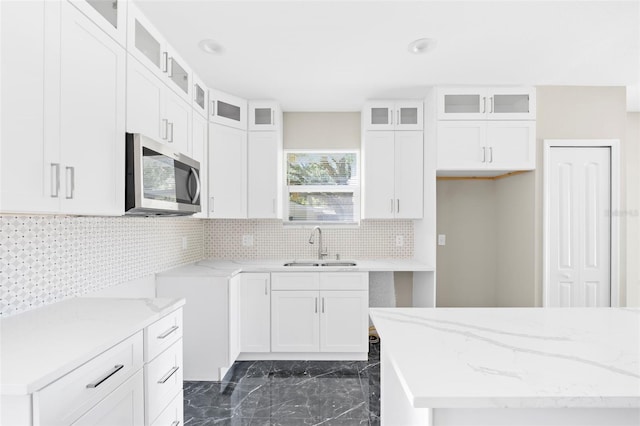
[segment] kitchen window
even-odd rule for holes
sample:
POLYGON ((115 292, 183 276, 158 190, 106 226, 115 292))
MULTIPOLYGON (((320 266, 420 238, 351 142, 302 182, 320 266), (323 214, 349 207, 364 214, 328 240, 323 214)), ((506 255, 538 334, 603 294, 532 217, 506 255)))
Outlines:
POLYGON ((287 200, 285 210, 285 217, 288 223, 306 224, 315 223, 348 224, 358 224, 360 217, 360 184, 359 155, 357 151, 302 151, 286 150, 285 154, 286 166, 286 182, 287 200))

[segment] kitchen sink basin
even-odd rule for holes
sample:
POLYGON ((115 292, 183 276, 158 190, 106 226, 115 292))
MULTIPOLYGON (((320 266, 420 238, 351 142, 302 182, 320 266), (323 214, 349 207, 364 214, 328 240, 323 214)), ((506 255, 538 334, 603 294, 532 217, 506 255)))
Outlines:
POLYGON ((336 260, 338 261, 295 261, 284 263, 284 267, 353 267, 357 266, 357 262, 347 261, 342 261, 336 260))

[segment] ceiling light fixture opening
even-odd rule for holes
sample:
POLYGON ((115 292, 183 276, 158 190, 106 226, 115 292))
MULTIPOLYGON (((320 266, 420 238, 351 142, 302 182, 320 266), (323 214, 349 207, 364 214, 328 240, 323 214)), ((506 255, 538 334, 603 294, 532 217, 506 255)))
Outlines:
POLYGON ((422 54, 433 51, 437 44, 435 39, 427 38, 422 38, 412 41, 408 46, 408 52, 415 54, 422 54))
POLYGON ((205 52, 211 54, 220 54, 224 51, 222 47, 219 43, 214 40, 210 39, 203 39, 205 40, 201 40, 198 44, 199 48, 205 52))

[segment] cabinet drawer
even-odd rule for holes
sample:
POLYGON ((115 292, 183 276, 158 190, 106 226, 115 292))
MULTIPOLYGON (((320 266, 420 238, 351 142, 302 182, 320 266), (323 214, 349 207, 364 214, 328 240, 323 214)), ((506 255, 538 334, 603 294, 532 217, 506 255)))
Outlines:
POLYGON ((87 412, 79 419, 72 426, 95 426, 99 425, 108 426, 114 425, 123 426, 138 426, 144 424, 144 386, 143 371, 139 370, 129 379, 87 412))
POLYGON ((178 309, 149 326, 145 330, 145 361, 148 362, 152 360, 167 348, 177 341, 182 338, 183 332, 183 322, 182 309, 178 309))
POLYGON ((327 272, 320 274, 320 290, 368 290, 368 272, 327 272))
POLYGON ((143 366, 143 335, 141 331, 89 361, 75 370, 56 381, 34 394, 34 425, 50 425, 69 424, 77 419, 104 398, 143 366))
POLYGON ((150 426, 177 426, 183 424, 183 393, 182 388, 179 392, 164 410, 158 417, 150 426))
POLYGON ((147 419, 148 423, 152 423, 182 389, 183 383, 183 352, 182 339, 180 339, 155 359, 144 366, 146 371, 145 378, 146 384, 145 389, 147 413, 147 419))
POLYGON ((319 273, 313 272, 297 272, 299 273, 291 272, 292 273, 286 272, 282 273, 271 273, 272 290, 319 290, 319 281, 320 283, 319 273))

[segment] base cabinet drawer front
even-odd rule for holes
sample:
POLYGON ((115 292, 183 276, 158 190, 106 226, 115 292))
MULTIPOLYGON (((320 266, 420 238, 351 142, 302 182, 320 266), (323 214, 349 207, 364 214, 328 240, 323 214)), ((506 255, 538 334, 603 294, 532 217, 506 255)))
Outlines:
POLYGON ((320 286, 320 274, 316 272, 285 272, 281 273, 271 273, 272 290, 276 291, 281 290, 319 290, 320 286))
POLYGON ((142 369, 143 361, 143 333, 141 331, 118 344, 34 394, 34 424, 39 425, 53 425, 70 424, 76 420, 124 382, 138 370, 142 369))
POLYGON ((163 351, 182 338, 183 334, 183 310, 181 308, 152 324, 145 329, 145 361, 148 362, 152 360, 163 351))
POLYGON ((183 382, 183 370, 182 339, 180 339, 164 352, 152 361, 145 365, 145 387, 147 422, 152 423, 174 398, 176 394, 182 390, 183 382))
POLYGON ((74 423, 73 426, 140 426, 144 425, 144 383, 143 370, 141 369, 129 379, 92 408, 74 423))
POLYGON ((183 424, 183 391, 182 388, 179 392, 164 410, 156 419, 150 426, 178 426, 183 424))
POLYGON ((320 290, 336 290, 340 291, 355 290, 368 290, 368 272, 327 272, 320 274, 320 290))

